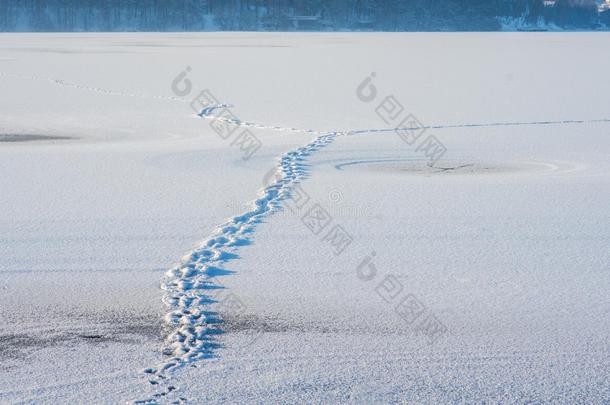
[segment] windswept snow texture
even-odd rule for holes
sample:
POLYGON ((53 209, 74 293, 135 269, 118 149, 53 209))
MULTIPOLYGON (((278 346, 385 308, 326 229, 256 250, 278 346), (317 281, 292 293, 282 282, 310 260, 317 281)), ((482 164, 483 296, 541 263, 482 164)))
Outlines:
POLYGON ((0 311, 0 403, 609 403, 610 280, 610 113, 608 34, 278 34, 226 33, 220 34, 3 34, 0 38, 0 311), (384 122, 388 111, 414 115, 425 138, 433 134, 448 150, 433 166, 421 145, 405 135, 415 127, 384 122), (263 144, 248 160, 236 139, 215 133, 218 125, 251 131, 263 144), (448 329, 432 342, 420 319, 436 319, 448 329), (207 88, 219 102, 194 111, 191 101, 207 88), (349 245, 337 244, 337 228, 350 237, 349 245), (405 110, 388 110, 388 96, 393 97, 405 110), (171 91, 177 77, 185 72, 179 94, 171 91), (366 98, 356 89, 369 88, 366 98))

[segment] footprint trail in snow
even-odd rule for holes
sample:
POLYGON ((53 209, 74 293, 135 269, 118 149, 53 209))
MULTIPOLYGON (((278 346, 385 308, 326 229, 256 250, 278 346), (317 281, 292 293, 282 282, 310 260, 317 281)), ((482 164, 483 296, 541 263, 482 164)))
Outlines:
MULTIPOLYGON (((293 187, 307 176, 305 161, 307 157, 330 144, 341 132, 330 132, 318 136, 308 144, 288 152, 282 155, 273 171, 269 172, 267 185, 260 193, 258 198, 251 202, 250 207, 247 211, 229 219, 217 227, 210 237, 181 259, 180 264, 168 271, 162 284, 164 292, 164 301, 169 309, 164 319, 170 328, 163 353, 170 358, 157 367, 144 370, 150 375, 150 383, 154 385, 164 384, 165 390, 153 396, 158 399, 165 397, 177 389, 169 382, 169 377, 172 372, 201 360, 214 357, 216 350, 222 347, 217 335, 222 334, 222 320, 214 308, 216 293, 224 288, 217 278, 233 273, 226 268, 226 264, 238 257, 237 252, 240 247, 252 243, 255 227, 267 216, 279 210, 281 206, 281 201, 289 197, 293 187)), ((204 118, 209 118, 214 109, 226 107, 220 104, 215 108, 207 108, 199 115, 204 118)), ((136 403, 154 403, 155 400, 136 401, 136 403)), ((282 127, 273 127, 278 130, 282 127)))

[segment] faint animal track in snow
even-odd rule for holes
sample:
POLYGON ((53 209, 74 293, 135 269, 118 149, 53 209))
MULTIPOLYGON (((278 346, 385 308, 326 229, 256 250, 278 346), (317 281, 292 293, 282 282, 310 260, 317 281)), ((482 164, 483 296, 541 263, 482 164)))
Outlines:
POLYGON ((0 78, 2 77, 22 79, 28 80, 43 81, 60 86, 93 92, 107 95, 129 97, 134 98, 151 99, 175 101, 188 103, 190 100, 185 99, 173 96, 166 96, 150 95, 107 89, 99 87, 94 87, 71 82, 61 79, 57 79, 46 76, 30 75, 22 75, 10 73, 0 72, 0 78))
POLYGON ((401 130, 408 130, 437 129, 473 128, 486 127, 497 127, 520 126, 551 125, 581 124, 596 123, 610 123, 610 118, 602 118, 601 119, 575 120, 538 121, 514 122, 479 123, 461 124, 433 125, 414 128, 407 127, 403 128, 392 128, 370 129, 355 130, 347 131, 347 135, 359 135, 371 133, 376 133, 393 132, 401 130))

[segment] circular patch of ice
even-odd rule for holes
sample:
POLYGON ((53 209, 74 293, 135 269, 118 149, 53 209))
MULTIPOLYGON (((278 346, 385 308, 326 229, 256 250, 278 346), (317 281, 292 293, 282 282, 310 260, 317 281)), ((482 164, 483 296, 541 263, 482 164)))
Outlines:
POLYGON ((556 171, 562 171, 570 169, 572 165, 566 163, 525 161, 503 162, 463 160, 444 160, 431 165, 427 160, 412 159, 369 159, 347 160, 334 164, 336 170, 359 170, 400 173, 408 175, 440 176, 465 175, 509 174, 516 173, 536 173, 541 174, 556 171))

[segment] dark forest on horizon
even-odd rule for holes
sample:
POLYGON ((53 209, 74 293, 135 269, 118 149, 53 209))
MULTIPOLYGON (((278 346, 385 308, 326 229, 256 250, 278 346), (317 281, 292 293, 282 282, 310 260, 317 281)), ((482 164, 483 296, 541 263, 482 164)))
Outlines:
POLYGON ((0 0, 0 31, 177 31, 409 31, 476 31, 565 29, 570 30, 595 30, 610 28, 610 14, 595 0, 354 0, 178 0, 171 1, 154 0, 0 0))

